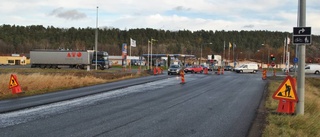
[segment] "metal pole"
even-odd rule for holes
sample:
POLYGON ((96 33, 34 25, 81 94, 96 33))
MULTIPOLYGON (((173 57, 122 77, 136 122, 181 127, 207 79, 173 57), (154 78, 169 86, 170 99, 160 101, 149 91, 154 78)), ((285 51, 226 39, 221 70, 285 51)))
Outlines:
POLYGON ((235 46, 234 42, 232 46, 233 46, 233 59, 234 69, 236 67, 235 56, 234 52, 235 46))
POLYGON ((223 57, 222 61, 223 63, 222 67, 223 66, 225 65, 224 61, 225 57, 225 42, 224 40, 224 46, 223 57))
MULTIPOLYGON (((297 115, 304 115, 304 107, 305 93, 304 88, 305 90, 305 55, 306 51, 305 46, 307 45, 303 45, 299 46, 299 52, 298 69, 297 86, 298 98, 297 109, 296 111, 297 115)), ((306 23, 306 0, 299 0, 299 27, 305 27, 306 23)))
POLYGON ((131 54, 131 37, 130 40, 130 60, 129 58, 130 62, 129 69, 131 73, 131 63, 132 59, 131 54))
MULTIPOLYGON (((285 55, 286 51, 285 49, 286 47, 286 39, 288 38, 285 38, 284 42, 283 46, 284 44, 283 55, 283 64, 285 65, 285 61, 286 53, 285 55)), ((285 68, 285 66, 283 67, 285 68)))
POLYGON ((147 48, 148 52, 147 50, 148 54, 147 59, 148 64, 147 65, 147 69, 151 68, 150 67, 149 54, 149 44, 150 42, 148 38, 148 43, 147 48))
POLYGON ((268 47, 268 53, 267 57, 268 63, 268 67, 267 67, 268 69, 270 65, 269 61, 270 57, 269 59, 270 53, 270 49, 268 47))
POLYGON ((203 44, 201 44, 201 54, 200 58, 199 65, 201 65, 202 57, 202 48, 203 44))
POLYGON ((151 70, 153 68, 153 64, 152 55, 152 45, 153 39, 151 37, 151 70))
POLYGON ((95 54, 96 52, 95 57, 95 68, 97 71, 97 56, 98 52, 97 52, 98 38, 98 7, 97 5, 97 10, 96 15, 97 13, 96 18, 96 24, 95 39, 95 54))
POLYGON ((288 42, 289 39, 287 35, 286 42, 286 47, 287 45, 286 54, 287 52, 286 56, 287 54, 286 59, 286 67, 288 72, 289 72, 290 60, 290 56, 289 52, 290 54, 289 49, 289 43, 288 45, 289 41, 288 42))

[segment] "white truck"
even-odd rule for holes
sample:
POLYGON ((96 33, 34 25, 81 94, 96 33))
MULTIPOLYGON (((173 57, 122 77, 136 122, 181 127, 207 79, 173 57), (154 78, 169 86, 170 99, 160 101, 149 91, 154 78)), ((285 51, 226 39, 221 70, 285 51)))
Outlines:
POLYGON ((96 52, 91 50, 85 51, 81 51, 59 50, 32 50, 34 51, 30 51, 30 58, 31 68, 59 68, 62 66, 67 66, 71 68, 84 69, 88 67, 88 66, 91 68, 95 68, 96 63, 98 69, 102 69, 101 70, 110 68, 108 53, 107 52, 99 51, 97 53, 97 64, 96 62, 96 52))
POLYGON ((258 71, 258 64, 254 63, 250 63, 252 64, 244 64, 240 66, 239 67, 234 69, 236 71, 234 72, 241 73, 246 72, 253 73, 259 72, 258 71))
POLYGON ((222 65, 222 59, 221 55, 214 55, 213 59, 212 56, 213 55, 208 55, 208 59, 207 64, 209 64, 210 69, 213 70, 217 70, 219 66, 220 68, 222 65))

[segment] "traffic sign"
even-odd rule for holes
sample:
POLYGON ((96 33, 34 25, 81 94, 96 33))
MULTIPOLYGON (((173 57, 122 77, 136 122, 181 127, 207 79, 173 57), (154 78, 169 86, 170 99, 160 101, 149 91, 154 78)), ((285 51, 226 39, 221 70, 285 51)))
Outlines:
POLYGON ((311 37, 310 35, 308 36, 295 36, 294 34, 293 39, 293 44, 311 44, 311 40, 312 42, 311 37))
POLYGON ((294 58, 293 62, 296 63, 298 63, 298 58, 294 58))
POLYGON ((293 30, 293 35, 297 36, 298 35, 311 35, 311 27, 294 27, 293 30))
POLYGON ((274 67, 275 65, 274 61, 273 63, 272 61, 271 66, 274 67))
POLYGON ((311 38, 311 27, 294 27, 293 30, 293 44, 303 45, 304 44, 311 44, 312 39, 311 38))
POLYGON ((9 85, 9 89, 11 89, 11 88, 19 86, 19 84, 15 75, 12 74, 10 78, 9 85))
POLYGON ((290 101, 298 101, 298 97, 296 93, 295 85, 295 81, 291 76, 287 76, 286 78, 279 87, 276 92, 275 91, 272 97, 275 99, 280 99, 278 100, 282 99, 290 101))

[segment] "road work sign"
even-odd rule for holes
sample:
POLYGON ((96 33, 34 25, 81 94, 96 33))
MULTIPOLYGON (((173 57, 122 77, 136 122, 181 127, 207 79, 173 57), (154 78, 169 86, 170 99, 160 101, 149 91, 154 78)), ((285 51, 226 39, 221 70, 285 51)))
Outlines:
POLYGON ((274 94, 273 95, 272 97, 275 99, 285 99, 285 100, 297 102, 298 101, 298 97, 296 93, 295 85, 295 81, 291 76, 287 76, 285 79, 274 94))
POLYGON ((11 88, 19 86, 19 84, 15 75, 12 74, 10 78, 9 85, 9 89, 11 89, 11 88))

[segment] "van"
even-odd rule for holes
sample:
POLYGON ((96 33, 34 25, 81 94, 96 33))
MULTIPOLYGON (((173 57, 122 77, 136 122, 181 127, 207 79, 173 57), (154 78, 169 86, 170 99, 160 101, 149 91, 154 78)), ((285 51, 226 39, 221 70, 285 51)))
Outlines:
POLYGON ((320 65, 318 64, 308 64, 310 65, 306 65, 305 68, 305 73, 310 73, 319 74, 320 70, 320 65))
POLYGON ((258 70, 258 64, 244 64, 240 66, 239 67, 234 69, 236 71, 234 72, 240 73, 247 72, 252 73, 256 73, 258 70))

